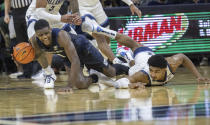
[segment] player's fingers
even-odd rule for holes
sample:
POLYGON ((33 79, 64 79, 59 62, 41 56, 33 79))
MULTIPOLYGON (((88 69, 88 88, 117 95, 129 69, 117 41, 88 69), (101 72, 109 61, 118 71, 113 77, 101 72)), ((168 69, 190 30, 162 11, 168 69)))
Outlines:
POLYGON ((140 11, 139 10, 137 14, 140 19, 142 15, 140 11))
POLYGON ((139 17, 140 19, 142 15, 140 10, 136 7, 134 10, 135 10, 135 12, 139 17))
POLYGON ((72 94, 73 93, 73 89, 68 87, 69 88, 61 88, 56 91, 60 94, 72 94))
POLYGON ((131 12, 133 16, 135 13, 135 12, 132 8, 131 12))

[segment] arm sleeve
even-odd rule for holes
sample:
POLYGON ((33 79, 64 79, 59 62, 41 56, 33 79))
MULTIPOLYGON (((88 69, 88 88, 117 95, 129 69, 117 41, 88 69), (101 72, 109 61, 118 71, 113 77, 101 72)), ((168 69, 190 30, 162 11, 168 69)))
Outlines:
POLYGON ((36 15, 41 19, 45 19, 49 21, 49 20, 54 21, 60 22, 61 20, 61 15, 49 14, 51 13, 46 12, 45 8, 36 8, 36 15))
POLYGON ((134 3, 130 0, 121 0, 129 6, 134 3))

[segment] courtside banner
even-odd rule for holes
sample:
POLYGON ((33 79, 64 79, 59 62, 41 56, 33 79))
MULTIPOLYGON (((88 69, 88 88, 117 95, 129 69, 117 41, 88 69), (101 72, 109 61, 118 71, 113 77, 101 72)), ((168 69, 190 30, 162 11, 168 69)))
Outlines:
MULTIPOLYGON (((119 22, 120 24, 114 26, 111 24, 111 29, 114 29, 121 33, 125 34, 129 36, 133 39, 142 44, 152 49, 155 53, 160 54, 186 53, 203 53, 210 52, 210 12, 186 12, 182 13, 178 13, 156 14, 145 14, 140 18, 136 16, 119 16, 109 17, 111 23, 116 23, 119 22)), ((114 40, 111 41, 111 48, 113 49, 114 53, 118 47, 122 47, 114 40)))

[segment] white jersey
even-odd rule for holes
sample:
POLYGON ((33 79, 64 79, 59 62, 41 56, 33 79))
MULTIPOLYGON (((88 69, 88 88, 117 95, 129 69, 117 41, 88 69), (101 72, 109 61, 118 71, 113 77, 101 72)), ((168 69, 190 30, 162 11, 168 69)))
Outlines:
POLYGON ((28 8, 26 12, 26 21, 30 20, 31 19, 38 19, 38 17, 36 17, 35 12, 34 14, 36 7, 36 0, 32 0, 32 2, 28 8))
POLYGON ((93 7, 99 3, 101 2, 98 0, 78 0, 78 3, 80 7, 93 7))
POLYGON ((148 72, 149 67, 147 63, 149 58, 153 55, 154 55, 154 51, 153 53, 152 50, 147 47, 141 47, 139 48, 134 51, 134 55, 135 65, 130 68, 129 71, 129 76, 130 76, 141 70, 146 70, 148 72))
MULTIPOLYGON (((60 15, 59 10, 61 7, 64 1, 65 0, 47 0, 48 3, 46 7, 46 12, 51 13, 49 14, 60 15)), ((41 19, 43 18, 44 20, 44 17, 41 17, 37 16, 35 12, 36 8, 36 0, 33 0, 28 9, 26 13, 26 20, 27 22, 32 19, 39 20, 37 19, 41 19)), ((51 20, 47 20, 49 23, 51 27, 56 28, 62 28, 64 24, 64 23, 52 21, 51 20)))
POLYGON ((140 47, 134 51, 134 55, 135 65, 130 68, 129 71, 129 76, 130 76, 140 71, 146 74, 147 76, 148 74, 148 78, 150 82, 149 85, 161 85, 165 84, 174 77, 174 75, 171 70, 169 64, 167 67, 166 75, 164 80, 162 81, 156 81, 151 78, 149 69, 148 60, 153 54, 154 56, 154 52, 152 52, 152 50, 147 47, 140 47))
MULTIPOLYGON (((47 0, 48 2, 48 3, 46 7, 46 11, 51 14, 58 15, 60 15, 59 11, 64 1, 65 0, 47 0)), ((49 23, 51 27, 56 28, 62 28, 64 24, 65 23, 54 21, 48 20, 49 23)))
MULTIPOLYGON (((35 22, 40 19, 45 19, 45 17, 41 17, 39 16, 35 13, 36 9, 36 1, 38 0, 33 0, 26 13, 26 20, 28 28, 27 31, 28 37, 29 39, 35 34, 34 27, 35 22)), ((45 11, 51 14, 56 15, 60 15, 59 10, 61 7, 64 1, 65 0, 47 0, 46 10, 45 11)), ((61 22, 53 21, 48 19, 47 21, 49 22, 50 27, 55 28, 60 28, 60 29, 64 27, 65 25, 65 23, 61 22)), ((76 34, 76 32, 71 28, 70 32, 74 34, 76 34)))

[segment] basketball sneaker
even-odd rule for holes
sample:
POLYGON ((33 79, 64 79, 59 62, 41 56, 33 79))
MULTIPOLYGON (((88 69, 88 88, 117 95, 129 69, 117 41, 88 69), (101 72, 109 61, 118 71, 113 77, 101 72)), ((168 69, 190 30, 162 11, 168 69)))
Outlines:
POLYGON ((56 79, 53 75, 53 74, 49 75, 46 75, 45 77, 44 88, 46 89, 50 89, 54 88, 54 82, 56 79))
MULTIPOLYGON (((130 67, 129 66, 129 63, 124 61, 125 60, 122 60, 118 57, 117 57, 111 62, 114 64, 120 64, 126 66, 130 67)), ((123 57, 123 59, 124 59, 124 58, 123 57)))
POLYGON ((37 80, 40 79, 45 79, 43 70, 42 69, 35 74, 31 76, 31 79, 37 80))
MULTIPOLYGON (((43 79, 44 80, 45 79, 45 75, 43 69, 41 70, 37 73, 31 77, 31 79, 38 80, 43 79)), ((54 79, 56 80, 57 77, 56 76, 54 72, 53 74, 52 74, 54 79)))
POLYGON ((22 72, 15 72, 17 73, 13 73, 8 76, 11 78, 16 78, 24 73, 22 72))
POLYGON ((128 62, 126 63, 130 63, 131 60, 134 60, 133 56, 133 52, 129 49, 127 50, 123 48, 125 47, 119 47, 118 49, 117 47, 116 53, 117 51, 117 55, 123 58, 128 62))
POLYGON ((120 78, 122 79, 118 79, 115 83, 117 83, 113 86, 117 89, 126 89, 130 87, 128 86, 130 83, 130 81, 126 78, 120 78))

